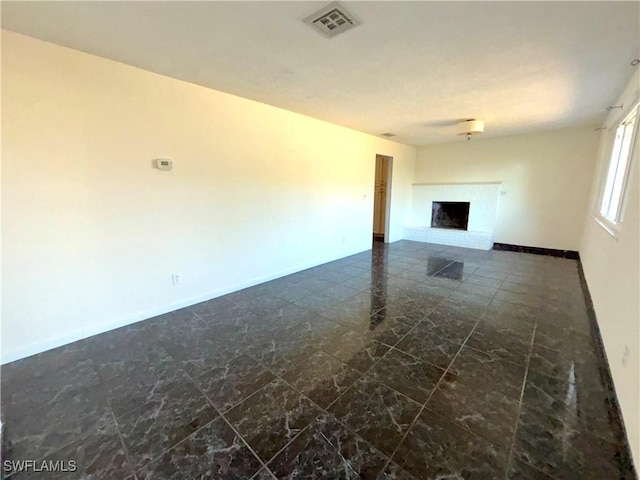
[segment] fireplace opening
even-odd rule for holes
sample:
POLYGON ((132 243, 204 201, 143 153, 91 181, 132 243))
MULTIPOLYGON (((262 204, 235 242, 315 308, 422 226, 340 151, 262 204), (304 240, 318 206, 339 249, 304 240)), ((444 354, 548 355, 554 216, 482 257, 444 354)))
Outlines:
POLYGON ((470 202, 434 202, 432 204, 432 212, 431 227, 439 228, 467 230, 470 202))

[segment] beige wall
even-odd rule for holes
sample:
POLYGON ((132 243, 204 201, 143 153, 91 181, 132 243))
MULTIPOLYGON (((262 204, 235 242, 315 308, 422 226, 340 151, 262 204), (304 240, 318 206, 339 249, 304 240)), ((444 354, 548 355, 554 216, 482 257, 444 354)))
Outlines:
POLYGON ((547 132, 496 138, 477 137, 467 141, 418 147, 415 178, 415 183, 502 182, 501 189, 506 191, 507 195, 500 198, 498 204, 494 242, 548 248, 578 250, 580 242, 597 149, 598 136, 593 128, 574 128, 547 132))
POLYGON ((624 220, 616 238, 602 228, 595 220, 601 186, 610 154, 611 140, 618 123, 640 98, 640 73, 637 69, 635 74, 624 93, 615 104, 628 107, 623 111, 613 111, 605 124, 608 128, 602 135, 599 159, 593 184, 590 207, 587 215, 580 253, 606 351, 636 465, 640 463, 640 164, 640 141, 637 137, 632 154, 624 220))
POLYGON ((2 138, 3 251, 2 358, 4 362, 266 280, 371 248, 375 154, 393 156, 390 241, 400 239, 408 210, 416 149, 341 127, 5 31, 2 35, 2 138), (169 157, 175 162, 173 172, 159 172, 150 166, 154 157, 169 157), (183 285, 172 286, 171 274, 182 273, 183 285))

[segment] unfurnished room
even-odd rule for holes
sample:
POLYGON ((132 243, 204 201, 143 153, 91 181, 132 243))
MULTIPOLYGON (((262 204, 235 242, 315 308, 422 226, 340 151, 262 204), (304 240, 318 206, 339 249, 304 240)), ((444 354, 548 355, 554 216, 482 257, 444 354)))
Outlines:
POLYGON ((640 457, 640 116, 640 3, 636 1, 474 2, 333 1, 1 1, 1 204, 0 479, 178 480, 207 479, 585 480, 636 479, 640 457))

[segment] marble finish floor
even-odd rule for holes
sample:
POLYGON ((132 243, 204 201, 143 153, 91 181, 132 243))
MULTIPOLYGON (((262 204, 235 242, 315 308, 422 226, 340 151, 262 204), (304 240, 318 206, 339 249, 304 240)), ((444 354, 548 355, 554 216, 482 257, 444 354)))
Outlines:
POLYGON ((78 470, 65 473, 3 472, 13 479, 31 478, 136 479, 261 479, 286 478, 329 479, 636 479, 617 426, 609 421, 607 404, 612 401, 604 385, 575 261, 521 253, 472 250, 401 241, 349 257, 2 366, 2 418, 10 445, 3 460, 75 461, 78 470))

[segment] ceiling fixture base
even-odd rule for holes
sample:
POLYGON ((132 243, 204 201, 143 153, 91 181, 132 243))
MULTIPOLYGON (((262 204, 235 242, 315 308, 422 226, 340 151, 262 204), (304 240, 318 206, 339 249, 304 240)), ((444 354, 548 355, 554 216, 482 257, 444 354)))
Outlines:
POLYGON ((457 135, 465 135, 467 140, 470 140, 472 136, 480 134, 484 132, 484 121, 476 119, 469 119, 459 122, 457 125, 457 135))

